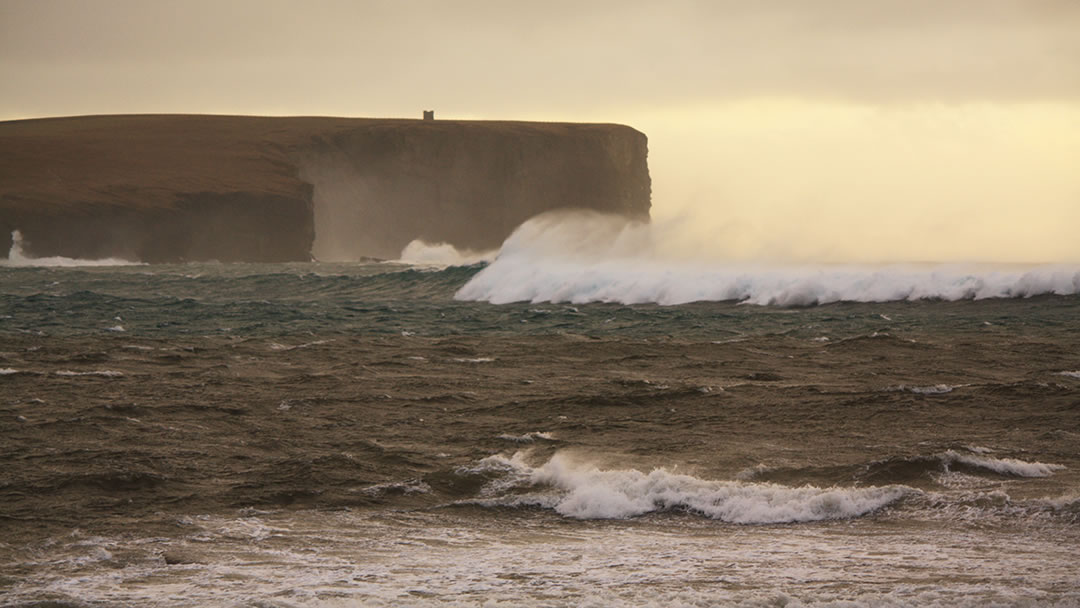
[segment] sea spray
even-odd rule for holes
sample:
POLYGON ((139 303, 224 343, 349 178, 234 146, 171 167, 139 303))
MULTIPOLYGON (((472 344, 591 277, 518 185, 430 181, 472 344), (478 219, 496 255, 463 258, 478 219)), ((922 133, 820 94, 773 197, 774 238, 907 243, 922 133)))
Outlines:
POLYGON ((478 252, 467 249, 460 250, 447 243, 440 243, 430 244, 418 239, 410 242, 402 251, 398 262, 416 265, 449 266, 462 266, 476 264, 482 262, 489 262, 494 259, 496 251, 478 252))
POLYGON ((875 302, 932 300, 972 300, 1053 295, 1080 294, 1080 266, 1049 265, 1025 268, 960 264, 826 265, 734 262, 689 256, 667 241, 678 235, 660 227, 592 214, 539 216, 521 226, 504 244, 495 260, 455 293, 458 301, 485 301, 496 304, 519 302, 619 303, 675 305, 698 301, 736 301, 749 304, 794 307, 842 302, 875 302))
POLYGON ((78 259, 59 256, 36 258, 25 253, 23 236, 19 230, 15 230, 11 233, 12 243, 6 260, 0 260, 0 265, 23 267, 68 267, 91 266, 113 266, 136 265, 141 263, 117 258, 87 259, 78 259))

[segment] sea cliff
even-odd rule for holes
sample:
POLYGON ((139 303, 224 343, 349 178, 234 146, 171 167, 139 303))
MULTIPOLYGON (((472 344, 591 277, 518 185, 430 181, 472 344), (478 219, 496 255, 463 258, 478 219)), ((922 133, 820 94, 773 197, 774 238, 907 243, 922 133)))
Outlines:
POLYGON ((173 115, 133 115, 41 119, 0 122, 0 257, 9 251, 12 231, 20 230, 26 255, 83 258, 117 257, 148 262, 176 262, 206 260, 262 262, 394 258, 414 239, 452 244, 459 249, 482 250, 496 248, 517 226, 534 215, 557 208, 591 209, 647 220, 651 201, 645 135, 622 125, 519 122, 173 115))

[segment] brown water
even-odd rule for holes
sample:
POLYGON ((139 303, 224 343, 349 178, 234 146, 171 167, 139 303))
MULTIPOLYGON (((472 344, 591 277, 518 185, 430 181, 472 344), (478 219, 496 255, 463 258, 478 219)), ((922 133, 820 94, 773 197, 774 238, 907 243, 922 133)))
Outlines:
POLYGON ((0 604, 17 605, 310 606, 397 605, 826 605, 833 606, 1078 605, 1080 594, 1080 304, 1074 296, 1007 300, 845 304, 793 309, 702 303, 671 307, 609 305, 506 305, 454 302, 423 281, 461 285, 439 273, 411 275, 408 300, 381 284, 281 271, 240 272, 224 267, 181 274, 170 270, 34 271, 6 275, 0 366, 0 604), (223 282, 267 299, 221 295, 223 282), (292 288, 301 279, 321 286, 302 296, 292 288))

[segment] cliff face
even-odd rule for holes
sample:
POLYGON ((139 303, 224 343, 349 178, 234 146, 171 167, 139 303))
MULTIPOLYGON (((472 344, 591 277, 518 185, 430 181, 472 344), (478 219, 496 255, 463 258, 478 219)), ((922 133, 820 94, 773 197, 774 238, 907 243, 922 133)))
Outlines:
POLYGON ((560 207, 587 208, 647 219, 650 203, 645 136, 629 127, 614 125, 356 119, 195 116, 106 116, 0 122, 0 256, 8 252, 12 230, 21 230, 27 255, 87 258, 118 257, 153 262, 196 260, 244 261, 349 260, 364 257, 396 258, 411 239, 450 243, 461 249, 483 250, 497 247, 516 226, 538 213, 560 207))

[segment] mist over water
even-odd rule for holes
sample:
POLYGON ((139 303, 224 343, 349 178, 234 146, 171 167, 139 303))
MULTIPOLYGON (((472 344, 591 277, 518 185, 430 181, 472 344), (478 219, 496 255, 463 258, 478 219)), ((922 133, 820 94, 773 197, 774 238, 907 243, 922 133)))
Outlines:
POLYGON ((773 97, 639 109, 621 118, 649 135, 649 166, 653 181, 653 221, 679 223, 678 233, 732 261, 784 261, 846 263, 896 263, 909 262, 1080 263, 1080 242, 1075 237, 1075 226, 1080 225, 1080 181, 1072 160, 1080 155, 1080 108, 1071 103, 955 103, 936 101, 889 103, 773 97))

